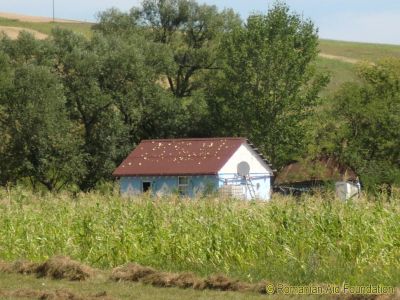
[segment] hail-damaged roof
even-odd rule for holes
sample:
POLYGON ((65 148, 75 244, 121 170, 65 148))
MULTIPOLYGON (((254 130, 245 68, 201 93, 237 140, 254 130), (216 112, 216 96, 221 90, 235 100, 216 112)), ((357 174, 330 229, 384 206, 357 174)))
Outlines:
POLYGON ((241 145, 248 141, 244 138, 219 138, 193 139, 143 140, 136 148, 122 163, 112 174, 117 177, 130 176, 140 176, 179 175, 215 175, 220 170, 241 145))

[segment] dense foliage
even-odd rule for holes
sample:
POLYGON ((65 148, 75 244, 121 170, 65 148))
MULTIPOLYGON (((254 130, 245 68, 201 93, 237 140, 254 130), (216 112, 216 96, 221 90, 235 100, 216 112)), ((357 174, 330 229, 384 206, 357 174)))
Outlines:
POLYGON ((0 185, 22 181, 36 187, 57 191, 66 187, 78 190, 90 190, 100 182, 111 179, 112 171, 140 140, 152 138, 225 136, 247 136, 278 169, 293 160, 331 155, 353 168, 368 186, 399 184, 400 173, 399 144, 399 62, 394 60, 373 66, 369 65, 360 67, 361 84, 345 86, 332 101, 319 98, 329 79, 315 70, 318 41, 317 30, 313 23, 290 11, 285 4, 275 3, 265 15, 254 14, 245 22, 230 9, 219 11, 216 7, 198 3, 192 0, 144 0, 141 6, 126 13, 113 9, 101 13, 90 38, 67 30, 55 29, 47 40, 39 41, 25 32, 15 41, 3 37, 0 41, 0 185))
POLYGON ((390 195, 393 185, 400 186, 400 60, 386 59, 374 65, 366 64, 360 65, 358 71, 362 84, 345 84, 334 96, 332 109, 328 112, 327 123, 320 128, 320 151, 340 157, 342 161, 359 172, 362 181, 368 187, 385 187, 390 195))
POLYGON ((319 103, 318 94, 327 82, 326 77, 316 73, 314 62, 318 54, 318 39, 317 32, 312 22, 302 20, 300 16, 291 14, 286 6, 276 6, 266 16, 256 15, 250 17, 245 26, 238 26, 231 32, 226 34, 220 47, 221 59, 221 71, 217 80, 211 82, 212 87, 209 97, 209 106, 214 109, 212 116, 214 131, 218 134, 222 128, 227 135, 240 135, 248 137, 254 143, 263 150, 278 168, 292 159, 300 156, 304 153, 307 143, 305 139, 307 130, 305 120, 314 113, 314 109, 319 103))
POLYGON ((74 198, 63 194, 39 196, 23 190, 12 189, 8 191, 0 189, 0 260, 14 261, 21 258, 37 261, 42 261, 55 255, 67 255, 86 264, 107 269, 129 262, 135 262, 167 271, 190 271, 202 275, 221 273, 251 281, 267 280, 295 284, 324 283, 364 285, 381 284, 396 286, 400 275, 398 266, 400 262, 399 194, 391 204, 375 199, 361 199, 356 202, 339 202, 330 195, 315 196, 301 199, 275 198, 271 203, 234 201, 209 198, 193 201, 176 198, 156 200, 144 197, 136 199, 125 200, 109 193, 105 196, 97 193, 83 193, 74 198))

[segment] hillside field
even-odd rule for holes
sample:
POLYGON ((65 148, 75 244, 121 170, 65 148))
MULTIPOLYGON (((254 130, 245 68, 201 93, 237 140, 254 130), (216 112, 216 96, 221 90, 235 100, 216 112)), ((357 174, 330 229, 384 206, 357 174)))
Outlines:
POLYGON ((381 59, 388 57, 400 58, 400 46, 398 45, 377 44, 365 43, 351 42, 328 40, 323 40, 323 38, 320 42, 320 49, 322 53, 338 56, 341 56, 361 61, 364 60, 372 62, 376 62, 381 59))
POLYGON ((73 30, 73 31, 84 35, 90 37, 91 33, 91 28, 93 24, 85 22, 63 21, 50 22, 46 19, 42 22, 37 21, 33 22, 28 18, 15 19, 5 18, 0 12, 0 25, 1 27, 0 32, 3 31, 6 27, 10 27, 19 28, 22 30, 27 29, 36 31, 40 33, 48 35, 51 33, 52 29, 57 27, 65 29, 73 30))
POLYGON ((357 78, 357 62, 367 62, 374 63, 382 59, 389 58, 400 58, 400 45, 394 45, 376 44, 325 40, 321 39, 320 42, 321 57, 318 58, 317 65, 319 70, 329 73, 331 76, 331 80, 327 87, 323 92, 324 96, 332 95, 344 82, 356 82, 360 79, 357 78), (327 56, 333 57, 328 60, 327 56))

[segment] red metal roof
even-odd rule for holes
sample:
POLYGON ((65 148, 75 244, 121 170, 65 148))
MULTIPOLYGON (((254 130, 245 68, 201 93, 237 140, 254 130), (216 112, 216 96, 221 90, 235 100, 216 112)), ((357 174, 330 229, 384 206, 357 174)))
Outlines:
POLYGON ((248 141, 244 138, 189 138, 186 139, 147 140, 142 141, 114 172, 113 176, 120 177, 127 176, 172 175, 214 175, 219 171, 242 144, 248 141))

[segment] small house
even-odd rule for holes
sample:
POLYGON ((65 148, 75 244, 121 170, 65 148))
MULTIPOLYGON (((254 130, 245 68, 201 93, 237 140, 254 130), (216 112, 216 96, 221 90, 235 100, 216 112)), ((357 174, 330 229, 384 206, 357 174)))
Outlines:
POLYGON ((258 150, 245 138, 189 138, 181 139, 143 140, 112 174, 120 180, 120 190, 123 195, 132 196, 148 192, 160 196, 177 193, 183 196, 194 197, 217 191, 227 196, 243 199, 254 199, 269 200, 271 196, 271 180, 273 176, 271 166, 258 150))

